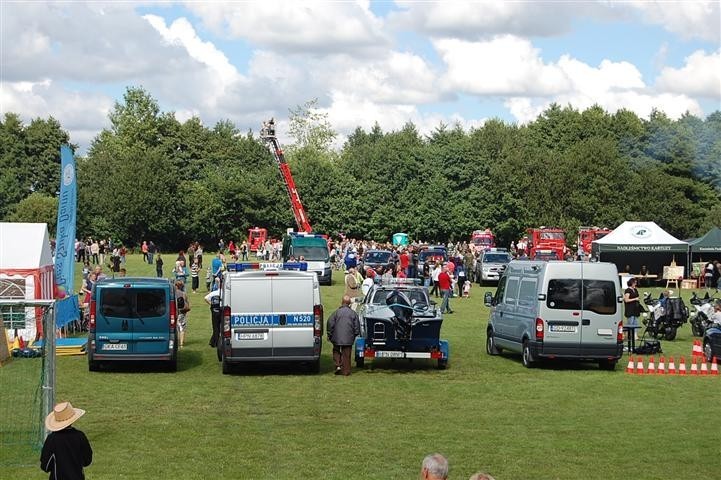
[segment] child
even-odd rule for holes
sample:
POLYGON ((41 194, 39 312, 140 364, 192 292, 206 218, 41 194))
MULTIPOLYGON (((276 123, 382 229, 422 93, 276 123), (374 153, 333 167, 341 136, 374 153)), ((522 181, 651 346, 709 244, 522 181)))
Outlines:
POLYGON ((206 285, 206 291, 210 292, 211 280, 211 267, 209 264, 206 271, 206 279, 205 277, 206 285))
POLYGON ((199 284, 199 269, 197 261, 194 260, 191 266, 192 293, 197 293, 197 291, 199 284))
POLYGON ((467 279, 464 283, 463 288, 463 298, 469 298, 471 286, 472 286, 471 282, 468 280, 467 279))
POLYGON ((89 466, 92 461, 92 449, 88 440, 84 433, 70 426, 86 412, 84 410, 73 407, 70 402, 63 402, 56 405, 53 410, 45 419, 45 426, 51 432, 46 439, 43 446, 40 461, 41 470, 50 473, 49 479, 84 478, 83 468, 89 466))

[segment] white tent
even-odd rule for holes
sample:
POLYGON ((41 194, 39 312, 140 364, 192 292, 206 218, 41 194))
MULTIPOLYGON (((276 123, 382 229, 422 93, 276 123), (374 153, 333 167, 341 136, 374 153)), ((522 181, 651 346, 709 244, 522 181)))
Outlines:
MULTIPOLYGON (((54 292, 54 269, 47 227, 46 223, 0 223, 0 298, 52 299, 54 292)), ((18 334, 26 340, 35 340, 41 331, 42 325, 41 312, 39 308, 25 308, 25 328, 18 328, 18 334)), ((15 321, 10 325, 5 317, 6 325, 12 327, 9 331, 13 332, 18 325, 15 321)), ((12 315, 4 315, 17 321, 19 311, 12 315)))
POLYGON ((676 261, 678 265, 685 265, 687 261, 688 243, 674 237, 660 227, 654 222, 636 222, 626 221, 604 237, 592 243, 592 253, 601 261, 607 261, 616 264, 620 271, 624 271, 625 266, 629 266, 632 273, 638 273, 642 266, 646 266, 649 273, 661 275, 663 266, 670 265, 672 261, 676 261))

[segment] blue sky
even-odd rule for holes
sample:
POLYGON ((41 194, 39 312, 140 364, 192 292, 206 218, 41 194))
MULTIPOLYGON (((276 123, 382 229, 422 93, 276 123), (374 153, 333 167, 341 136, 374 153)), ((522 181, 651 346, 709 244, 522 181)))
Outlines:
POLYGON ((92 2, 5 2, 0 3, 0 113, 17 112, 27 121, 35 117, 56 116, 84 151, 100 130, 108 126, 107 114, 128 86, 143 85, 166 111, 174 111, 181 122, 194 115, 210 126, 220 119, 230 119, 242 130, 257 129, 263 119, 275 115, 282 135, 289 109, 317 97, 317 106, 342 138, 358 126, 369 128, 377 121, 386 131, 395 129, 412 120, 424 134, 443 123, 472 128, 493 117, 520 123, 531 121, 553 101, 583 109, 595 103, 610 111, 626 107, 644 118, 656 107, 675 119, 687 111, 702 117, 721 108, 720 12, 718 2, 537 2, 320 2, 92 2))

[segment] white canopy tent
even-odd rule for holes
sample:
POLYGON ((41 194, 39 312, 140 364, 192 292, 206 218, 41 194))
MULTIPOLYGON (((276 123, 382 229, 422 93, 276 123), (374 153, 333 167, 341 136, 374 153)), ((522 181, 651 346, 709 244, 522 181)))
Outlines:
MULTIPOLYGON (((54 292, 54 268, 46 223, 0 223, 0 299, 52 299, 54 292)), ((14 312, 14 316, 5 311, 4 320, 11 333, 15 331, 26 340, 35 340, 42 329, 41 308, 24 308, 24 328, 18 328, 18 316, 20 312, 14 312)))
POLYGON ((616 264, 621 273, 629 266, 631 273, 639 273, 642 266, 646 266, 647 271, 660 277, 664 266, 669 265, 674 261, 679 265, 686 266, 689 244, 674 237, 660 227, 654 222, 638 222, 626 221, 604 237, 592 243, 592 253, 600 261, 607 261, 616 264))

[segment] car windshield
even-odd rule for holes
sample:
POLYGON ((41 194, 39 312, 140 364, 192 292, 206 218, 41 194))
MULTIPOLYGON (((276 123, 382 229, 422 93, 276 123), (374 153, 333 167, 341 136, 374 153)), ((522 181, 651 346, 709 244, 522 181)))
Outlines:
POLYGON ((323 261, 325 262, 329 260, 329 253, 326 247, 320 246, 294 246, 293 251, 293 255, 297 258, 304 257, 304 260, 309 261, 323 261))
POLYGON ((562 232, 541 232, 540 235, 540 239, 543 240, 561 240, 565 241, 565 234, 562 232))
POLYGON ((558 256, 557 256, 556 252, 551 252, 547 253, 538 253, 534 256, 534 260, 548 261, 551 260, 558 260, 558 256))
POLYGON ((476 245, 491 245, 493 240, 491 237, 477 237, 472 239, 472 243, 476 245))
POLYGON ((420 262, 431 261, 447 261, 447 256, 446 252, 438 250, 425 250, 420 253, 419 258, 420 262))
POLYGON ((486 254, 483 258, 483 262, 490 263, 510 263, 510 254, 504 254, 496 253, 494 254, 486 254))
POLYGON ((386 263, 390 260, 391 252, 383 251, 377 252, 366 252, 364 261, 370 263, 386 263))
MULTIPOLYGON (((426 307, 428 304, 428 300, 425 291, 422 289, 400 289, 408 297, 415 306, 419 306, 426 307)), ((376 291, 370 303, 378 305, 385 305, 388 294, 394 290, 382 288, 376 291)))

